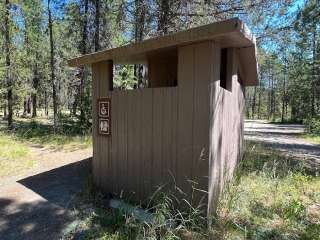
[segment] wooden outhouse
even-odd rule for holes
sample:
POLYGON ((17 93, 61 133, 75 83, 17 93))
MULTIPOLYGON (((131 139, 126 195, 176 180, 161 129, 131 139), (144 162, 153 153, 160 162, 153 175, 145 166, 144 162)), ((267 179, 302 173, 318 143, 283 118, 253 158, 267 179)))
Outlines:
POLYGON ((105 50, 69 60, 69 66, 91 65, 92 69, 93 109, 93 173, 95 184, 105 191, 116 195, 131 194, 136 200, 144 200, 154 192, 157 186, 170 183, 183 191, 186 198, 196 197, 197 201, 201 199, 207 208, 209 214, 214 210, 216 201, 225 183, 231 176, 242 153, 244 124, 243 117, 245 102, 244 87, 257 85, 257 68, 255 38, 241 21, 235 18, 140 42, 112 49, 105 50), (114 64, 132 64, 141 63, 147 66, 147 87, 130 90, 117 89, 113 87, 114 64))

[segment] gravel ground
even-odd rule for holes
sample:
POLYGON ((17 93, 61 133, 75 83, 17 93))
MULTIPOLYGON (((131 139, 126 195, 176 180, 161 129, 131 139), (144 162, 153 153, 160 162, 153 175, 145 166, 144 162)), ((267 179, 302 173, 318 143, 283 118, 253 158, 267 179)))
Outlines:
POLYGON ((245 123, 245 140, 261 143, 266 146, 274 149, 279 150, 287 154, 300 159, 306 162, 311 167, 315 168, 320 169, 320 145, 313 144, 299 137, 299 135, 304 134, 304 129, 303 125, 295 124, 272 124, 265 121, 259 120, 247 120, 245 123))
POLYGON ((80 191, 83 186, 83 182, 90 172, 90 158, 92 155, 92 149, 88 149, 76 150, 71 152, 59 151, 52 151, 48 149, 41 149, 33 148, 33 153, 40 160, 38 166, 29 171, 22 173, 18 176, 13 176, 0 179, 0 240, 33 240, 58 239, 65 227, 75 220, 72 209, 75 195, 80 191))

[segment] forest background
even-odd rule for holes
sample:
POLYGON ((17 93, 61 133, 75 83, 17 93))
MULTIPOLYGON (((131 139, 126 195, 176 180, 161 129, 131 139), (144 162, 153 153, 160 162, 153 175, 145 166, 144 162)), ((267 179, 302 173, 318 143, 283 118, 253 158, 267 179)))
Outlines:
MULTIPOLYGON (((88 67, 72 68, 68 67, 67 60, 77 55, 91 53, 102 49, 115 47, 205 24, 234 17, 238 17, 246 23, 256 36, 259 67, 259 86, 246 88, 246 117, 250 118, 284 122, 303 122, 311 133, 320 135, 320 0, 314 0, 144 0, 0 0, 0 113, 7 122, 9 130, 15 127, 14 117, 23 117, 34 118, 38 115, 47 116, 52 124, 54 132, 61 130, 62 119, 71 118, 80 126, 80 130, 87 133, 91 126, 91 73, 88 67)), ((142 67, 137 65, 115 66, 115 87, 126 89, 143 87, 142 67)))

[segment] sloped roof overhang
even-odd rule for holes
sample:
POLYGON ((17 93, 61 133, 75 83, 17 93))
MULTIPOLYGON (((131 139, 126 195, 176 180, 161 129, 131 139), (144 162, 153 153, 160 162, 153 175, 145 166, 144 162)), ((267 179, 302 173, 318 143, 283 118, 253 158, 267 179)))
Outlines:
POLYGON ((172 34, 145 40, 141 42, 127 45, 111 49, 104 50, 93 53, 80 56, 69 60, 68 62, 70 66, 75 67, 85 65, 90 65, 97 62, 111 60, 115 63, 120 64, 145 62, 147 58, 148 54, 159 51, 177 47, 203 41, 213 40, 218 43, 223 48, 227 48, 232 47, 239 48, 239 55, 241 67, 243 74, 244 85, 249 86, 253 86, 258 84, 258 69, 256 57, 256 41, 254 36, 243 22, 237 18, 233 18, 225 21, 218 22, 182 31, 172 34))

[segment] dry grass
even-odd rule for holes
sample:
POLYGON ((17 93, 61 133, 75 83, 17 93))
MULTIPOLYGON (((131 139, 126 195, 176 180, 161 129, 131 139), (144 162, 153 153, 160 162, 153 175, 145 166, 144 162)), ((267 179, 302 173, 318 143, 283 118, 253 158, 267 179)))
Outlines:
MULTIPOLYGON (((302 239, 320 240, 320 177, 314 175, 310 170, 306 171, 304 164, 299 160, 290 158, 278 152, 250 142, 247 146, 244 158, 238 169, 233 182, 228 184, 219 204, 217 216, 214 220, 213 231, 208 231, 204 220, 199 221, 199 216, 195 210, 191 208, 180 215, 184 218, 178 217, 177 212, 171 205, 172 198, 164 194, 158 196, 155 206, 152 210, 158 219, 155 224, 147 224, 138 220, 131 215, 124 212, 103 207, 101 201, 92 200, 84 204, 80 204, 81 221, 73 232, 69 233, 68 238, 81 233, 85 239, 206 239, 251 239, 257 240, 261 239, 288 240, 302 239), (171 228, 164 229, 165 223, 170 223, 171 228)), ((92 195, 91 187, 86 187, 91 190, 85 192, 86 199, 92 195)))
POLYGON ((12 175, 16 175, 17 173, 30 168, 34 166, 35 163, 30 156, 30 152, 27 146, 14 140, 12 137, 0 134, 0 177, 12 175))
POLYGON ((73 119, 66 120, 61 122, 60 131, 56 134, 53 133, 51 121, 46 118, 40 117, 36 119, 24 118, 15 119, 14 124, 14 129, 9 131, 7 128, 6 121, 0 121, 0 177, 15 176, 36 166, 39 160, 35 155, 33 150, 44 149, 59 151, 71 151, 88 148, 92 146, 92 139, 91 141, 90 128, 86 134, 80 133, 81 129, 77 128, 77 125, 73 126, 73 119))
POLYGON ((318 135, 306 134, 302 136, 303 138, 309 142, 313 143, 314 144, 319 144, 320 146, 320 136, 318 135))
POLYGON ((249 143, 246 150, 245 157, 239 168, 234 181, 230 183, 221 200, 215 226, 216 232, 220 239, 275 239, 279 240, 284 239, 320 239, 320 177, 312 175, 312 172, 306 170, 304 165, 301 161, 287 157, 278 152, 253 143, 249 143))

